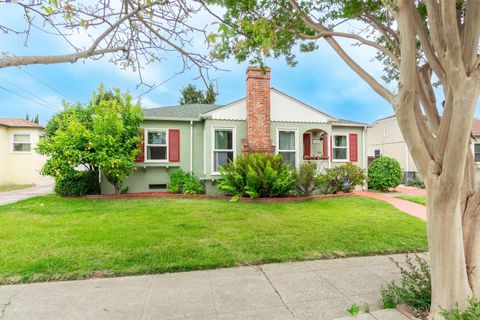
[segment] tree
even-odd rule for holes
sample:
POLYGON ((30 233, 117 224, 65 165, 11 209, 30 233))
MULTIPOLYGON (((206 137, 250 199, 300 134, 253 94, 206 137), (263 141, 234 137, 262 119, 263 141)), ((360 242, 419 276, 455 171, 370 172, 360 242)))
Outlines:
POLYGON ((47 124, 44 137, 38 144, 38 152, 49 157, 42 170, 43 174, 61 178, 71 176, 76 173, 79 166, 92 171, 101 171, 109 182, 114 186, 116 194, 121 191, 123 181, 132 172, 134 160, 140 149, 140 125, 143 119, 143 115, 140 106, 132 103, 130 95, 126 93, 121 93, 119 89, 107 92, 104 87, 100 86, 87 107, 80 104, 72 105, 65 104, 65 110, 53 117, 47 124))
POLYGON ((292 0, 248 1, 216 0, 227 9, 217 33, 210 35, 208 40, 215 43, 215 56, 223 60, 233 55, 239 61, 249 60, 263 65, 265 57, 285 56, 288 63, 295 66, 294 48, 299 44, 301 51, 317 50, 317 41, 322 38, 354 72, 393 107, 401 130, 418 169, 426 184, 427 192, 428 234, 432 273, 432 299, 431 314, 433 319, 441 319, 439 308, 452 309, 458 301, 460 308, 465 308, 468 296, 480 298, 480 193, 475 188, 475 170, 471 147, 471 129, 480 87, 479 35, 480 29, 480 0, 418 0, 350 0, 300 1, 292 0), (369 46, 377 52, 375 57, 384 63, 384 80, 398 82, 396 91, 391 91, 357 62, 337 41, 342 38, 351 40, 358 45, 369 46), (356 27, 350 32, 344 26, 348 21, 356 27), (435 94, 434 87, 437 83, 442 89, 440 94, 435 94))
POLYGON ((185 87, 180 91, 181 95, 179 102, 181 105, 190 104, 215 104, 216 100, 217 93, 215 92, 212 84, 208 84, 207 90, 203 91, 201 89, 197 89, 195 85, 190 84, 185 87))
POLYGON ((3 5, 19 6, 23 10, 24 26, 17 29, 6 22, 0 22, 0 31, 5 36, 13 35, 25 37, 25 44, 42 33, 61 40, 72 49, 70 53, 54 53, 43 55, 18 55, 13 52, 3 52, 0 56, 0 68, 38 64, 73 63, 86 58, 99 59, 106 55, 110 56, 110 61, 123 67, 130 67, 138 71, 141 79, 142 66, 150 62, 163 60, 170 51, 177 51, 182 59, 184 69, 192 66, 198 68, 201 77, 205 80, 209 68, 213 66, 210 58, 193 50, 192 38, 205 37, 205 29, 196 27, 191 18, 201 10, 201 5, 195 1, 187 3, 181 0, 166 1, 160 0, 142 1, 138 0, 112 1, 105 0, 95 1, 70 1, 48 0, 7 3, 3 5), (73 35, 80 35, 91 40, 86 45, 79 45, 73 35))

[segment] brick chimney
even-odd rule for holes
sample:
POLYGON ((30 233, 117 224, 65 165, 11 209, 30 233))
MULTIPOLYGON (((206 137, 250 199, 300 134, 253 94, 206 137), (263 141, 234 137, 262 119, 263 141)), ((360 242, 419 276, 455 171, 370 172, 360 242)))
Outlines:
POLYGON ((266 67, 265 72, 260 68, 249 66, 246 72, 246 106, 247 110, 246 131, 246 138, 243 142, 243 151, 246 152, 273 153, 275 148, 272 142, 270 134, 270 69, 266 67))

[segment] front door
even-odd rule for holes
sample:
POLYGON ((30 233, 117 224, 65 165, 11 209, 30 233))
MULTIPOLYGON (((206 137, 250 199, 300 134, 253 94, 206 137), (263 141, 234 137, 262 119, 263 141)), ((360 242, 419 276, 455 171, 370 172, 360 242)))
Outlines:
POLYGON ((306 158, 308 159, 311 155, 311 137, 310 133, 304 133, 303 136, 303 158, 306 159, 306 158))

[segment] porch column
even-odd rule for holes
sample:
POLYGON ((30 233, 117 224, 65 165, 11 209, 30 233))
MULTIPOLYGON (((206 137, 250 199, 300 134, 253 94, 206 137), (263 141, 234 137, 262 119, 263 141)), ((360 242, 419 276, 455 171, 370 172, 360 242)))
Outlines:
POLYGON ((333 149, 331 144, 333 141, 333 136, 332 132, 327 135, 327 143, 328 149, 327 147, 328 161, 328 167, 331 168, 332 162, 332 154, 331 154, 333 149))

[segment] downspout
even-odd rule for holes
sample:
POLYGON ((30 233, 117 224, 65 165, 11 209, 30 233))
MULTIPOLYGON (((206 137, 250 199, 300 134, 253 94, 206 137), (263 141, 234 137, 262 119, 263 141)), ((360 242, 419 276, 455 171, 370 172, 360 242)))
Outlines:
POLYGON ((190 124, 190 173, 193 173, 193 122, 191 119, 190 124))
MULTIPOLYGON (((368 172, 368 159, 366 149, 366 142, 367 126, 364 126, 363 130, 362 141, 362 147, 363 161, 363 167, 366 172, 368 172)), ((363 190, 367 190, 368 188, 367 182, 365 181, 363 186, 363 190)))

